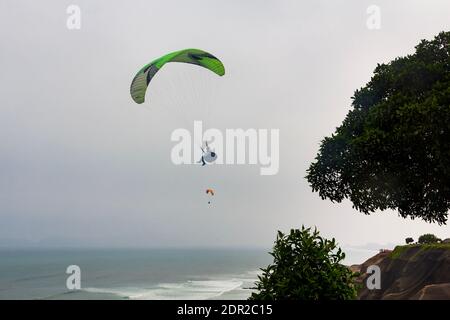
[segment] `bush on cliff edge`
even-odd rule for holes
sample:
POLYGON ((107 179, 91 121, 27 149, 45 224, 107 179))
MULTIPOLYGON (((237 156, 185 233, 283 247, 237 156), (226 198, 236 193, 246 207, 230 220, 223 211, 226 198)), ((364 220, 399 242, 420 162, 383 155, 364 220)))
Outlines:
POLYGON ((271 254, 274 258, 274 262, 266 268, 261 269, 263 273, 255 284, 257 291, 251 295, 250 300, 340 300, 353 299, 357 296, 354 281, 356 275, 340 262, 345 258, 345 254, 338 248, 334 238, 330 240, 321 237, 316 229, 312 230, 303 226, 302 229, 292 229, 288 235, 279 231, 271 254))

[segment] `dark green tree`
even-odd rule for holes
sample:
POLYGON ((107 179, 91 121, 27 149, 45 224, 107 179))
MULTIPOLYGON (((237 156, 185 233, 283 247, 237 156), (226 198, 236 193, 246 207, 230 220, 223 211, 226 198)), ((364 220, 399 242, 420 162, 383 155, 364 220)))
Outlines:
POLYGON ((446 223, 450 200, 450 32, 442 32, 431 41, 422 40, 416 47, 415 53, 377 66, 369 83, 364 87, 356 91, 353 97, 352 108, 343 122, 330 137, 326 137, 322 142, 316 160, 310 166, 307 172, 307 179, 314 191, 319 192, 320 198, 338 202, 348 198, 353 204, 354 208, 366 214, 379 210, 394 209, 403 217, 420 218, 429 222, 446 223))
POLYGON ((432 244, 441 242, 441 240, 439 238, 432 234, 424 234, 419 237, 418 242, 420 244, 432 244))
POLYGON ((335 300, 354 299, 356 295, 356 289, 354 283, 355 273, 351 272, 349 268, 339 263, 344 259, 345 255, 337 245, 334 239, 328 240, 319 236, 319 232, 302 226, 301 230, 293 229, 286 235, 279 231, 271 254, 275 261, 266 268, 261 269, 263 273, 256 284, 257 291, 251 295, 250 300, 335 300))
POLYGON ((409 237, 405 239, 406 244, 409 244, 414 242, 414 239, 410 237, 409 237))

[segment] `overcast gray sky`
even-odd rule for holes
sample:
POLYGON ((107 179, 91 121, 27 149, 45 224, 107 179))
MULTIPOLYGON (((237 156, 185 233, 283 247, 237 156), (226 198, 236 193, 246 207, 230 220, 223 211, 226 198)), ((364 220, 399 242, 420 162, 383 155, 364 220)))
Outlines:
POLYGON ((354 90, 368 82, 376 64, 410 53, 421 39, 430 39, 440 31, 450 29, 450 1, 351 1, 243 0, 137 1, 34 1, 2 0, 0 7, 0 245, 19 244, 105 246, 271 246, 278 229, 285 230, 303 225, 316 226, 326 237, 335 237, 343 245, 403 242, 405 237, 431 232, 441 237, 450 237, 450 228, 401 218, 393 211, 366 216, 352 209, 350 202, 335 204, 320 199, 309 187, 304 177, 323 137, 332 133, 348 112, 354 90), (259 176, 259 165, 174 166, 170 160, 171 132, 180 126, 192 130, 193 120, 207 120, 207 127, 280 129, 280 171, 276 176, 259 176), (204 49, 219 57, 225 64, 226 74, 222 79, 203 69, 179 64, 168 65, 155 77, 145 105, 136 105, 129 96, 129 85, 136 71, 150 60, 172 51, 191 47, 204 49), (81 30, 66 29, 67 8, 71 3, 81 7, 81 30), (368 30, 366 8, 373 3, 381 8, 381 30, 368 30), (208 206, 204 191, 208 186, 217 190, 212 206, 208 206))

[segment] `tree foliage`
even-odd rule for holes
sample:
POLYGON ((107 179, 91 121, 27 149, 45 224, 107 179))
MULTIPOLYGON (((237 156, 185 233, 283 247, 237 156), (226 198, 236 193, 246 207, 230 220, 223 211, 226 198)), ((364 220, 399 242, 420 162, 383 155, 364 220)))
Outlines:
POLYGON ((443 32, 430 41, 423 40, 416 47, 415 53, 377 66, 369 83, 364 87, 356 91, 353 97, 352 108, 343 122, 330 137, 326 137, 322 142, 316 160, 308 168, 307 179, 314 191, 319 193, 322 199, 328 198, 333 201, 340 202, 345 199, 350 199, 356 209, 366 214, 379 210, 394 209, 403 217, 420 218, 426 221, 445 225, 450 204, 450 32, 443 32))
POLYGON ((433 234, 424 234, 419 237, 418 242, 420 244, 432 244, 441 242, 441 240, 433 234))
POLYGON ((274 258, 274 263, 262 269, 263 273, 256 284, 257 291, 251 295, 250 300, 320 300, 353 299, 357 296, 353 280, 356 275, 340 262, 345 258, 345 254, 337 246, 335 239, 328 240, 319 236, 319 232, 302 226, 301 230, 293 229, 286 235, 279 231, 271 254, 274 258))
POLYGON ((414 239, 410 237, 409 237, 405 239, 406 244, 409 244, 414 242, 414 239))

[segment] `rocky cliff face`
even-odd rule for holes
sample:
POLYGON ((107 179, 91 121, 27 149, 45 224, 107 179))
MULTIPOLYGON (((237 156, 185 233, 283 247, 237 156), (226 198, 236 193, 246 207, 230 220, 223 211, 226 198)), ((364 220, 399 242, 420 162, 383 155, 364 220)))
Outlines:
POLYGON ((435 299, 450 299, 450 244, 436 244, 434 245, 421 245, 399 246, 395 248, 393 252, 382 252, 371 258, 361 265, 357 265, 351 266, 352 270, 361 272, 362 274, 358 280, 362 286, 358 294, 358 298, 363 300, 370 299, 416 299, 420 300, 435 299), (365 273, 370 265, 379 265, 381 272, 381 289, 369 290, 366 285, 366 281, 369 275, 365 273))

